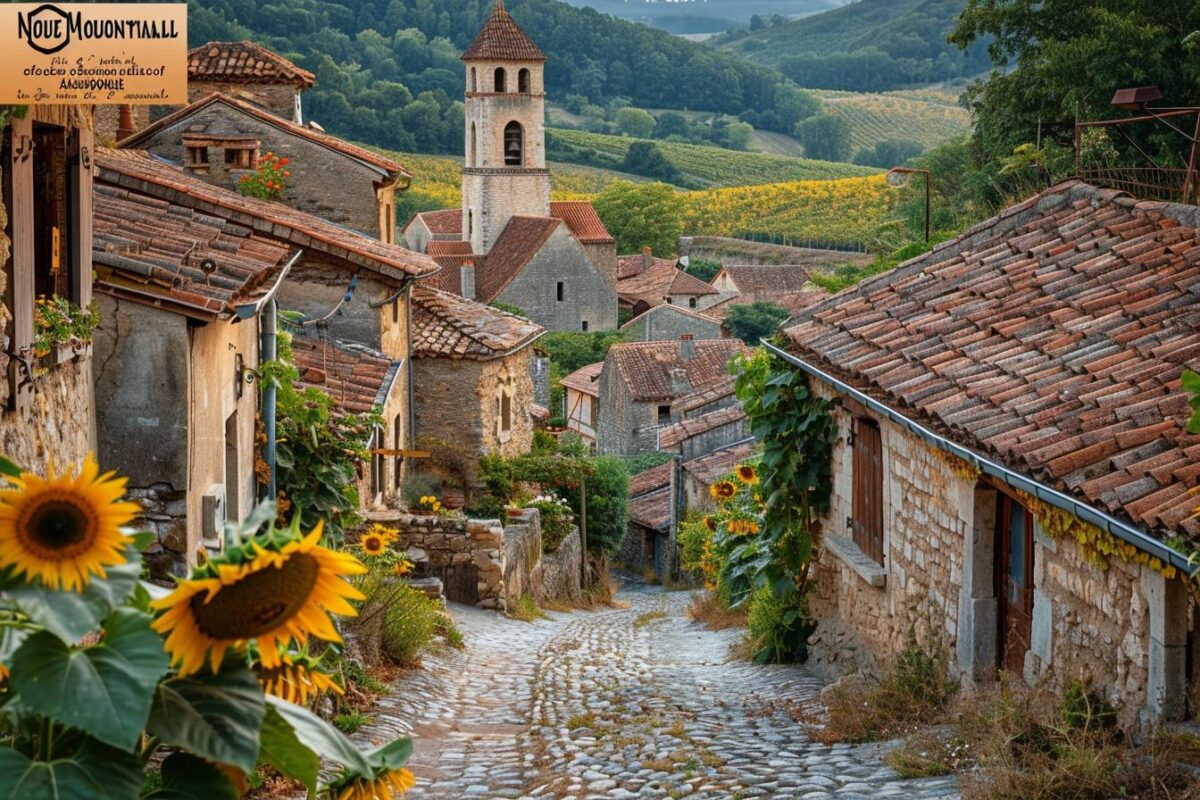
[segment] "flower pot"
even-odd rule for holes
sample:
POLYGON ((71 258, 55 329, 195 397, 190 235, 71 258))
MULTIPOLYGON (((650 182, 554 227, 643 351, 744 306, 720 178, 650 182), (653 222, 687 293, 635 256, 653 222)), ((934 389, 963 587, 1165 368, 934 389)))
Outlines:
POLYGON ((526 511, 523 509, 507 509, 506 513, 508 517, 514 519, 522 517, 526 511))

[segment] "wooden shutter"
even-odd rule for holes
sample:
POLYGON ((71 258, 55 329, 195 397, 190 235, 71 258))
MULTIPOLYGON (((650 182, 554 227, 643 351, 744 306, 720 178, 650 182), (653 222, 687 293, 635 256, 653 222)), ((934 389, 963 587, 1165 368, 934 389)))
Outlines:
POLYGON ((881 434, 879 426, 870 419, 857 418, 854 425, 852 510, 851 525, 853 540, 861 550, 880 565, 884 564, 883 539, 883 464, 881 434))
POLYGON ((71 199, 71 300, 82 306, 87 306, 92 301, 92 232, 93 216, 92 207, 93 185, 93 134, 91 130, 76 129, 72 134, 71 171, 70 195, 71 199))

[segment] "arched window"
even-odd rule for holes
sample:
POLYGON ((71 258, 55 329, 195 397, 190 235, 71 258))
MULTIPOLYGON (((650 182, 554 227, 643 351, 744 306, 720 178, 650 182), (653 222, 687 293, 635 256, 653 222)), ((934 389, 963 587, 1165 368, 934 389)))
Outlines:
POLYGON ((467 234, 469 238, 473 235, 473 211, 470 209, 468 209, 467 218, 467 234))
POLYGON ((472 67, 470 73, 470 92, 478 92, 477 83, 477 69, 474 67, 472 67))
POLYGON ((518 92, 527 94, 531 92, 530 85, 531 72, 526 68, 522 68, 518 74, 518 92))
POLYGON ((476 123, 472 122, 470 133, 470 137, 469 166, 478 166, 477 153, 477 132, 476 123))
POLYGON ((502 93, 506 92, 506 71, 503 67, 495 69, 495 76, 494 91, 497 93, 502 93))
POLYGON ((504 133, 504 163, 508 166, 522 166, 524 162, 523 152, 524 148, 523 133, 523 128, 518 122, 512 121, 505 126, 504 133))

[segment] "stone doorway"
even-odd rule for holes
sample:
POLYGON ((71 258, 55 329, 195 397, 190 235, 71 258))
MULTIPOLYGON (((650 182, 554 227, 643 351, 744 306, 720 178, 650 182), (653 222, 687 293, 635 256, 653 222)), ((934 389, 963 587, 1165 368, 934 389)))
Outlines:
POLYGON ((1033 534, 1034 526, 1031 512, 1007 494, 998 493, 995 520, 995 593, 997 600, 997 654, 999 667, 1015 675, 1023 675, 1025 670, 1025 657, 1030 648, 1034 598, 1033 575, 1034 545, 1033 534))

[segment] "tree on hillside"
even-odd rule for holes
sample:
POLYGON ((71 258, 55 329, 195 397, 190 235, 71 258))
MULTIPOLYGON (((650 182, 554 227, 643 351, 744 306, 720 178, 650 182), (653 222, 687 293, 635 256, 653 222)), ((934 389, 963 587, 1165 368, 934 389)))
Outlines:
POLYGON ((661 150, 652 142, 642 141, 631 144, 627 151, 621 167, 622 171, 678 185, 682 185, 684 181, 681 173, 666 157, 661 150))
MULTIPOLYGON (((1076 119, 1097 119, 1122 115, 1109 104, 1115 89, 1155 84, 1164 92, 1164 106, 1182 106, 1200 103, 1200 4, 1192 0, 1123 0, 1119 3, 1092 0, 1045 0, 1036 4, 1023 0, 969 0, 950 39, 962 48, 992 37, 989 53, 996 65, 1016 65, 1014 69, 993 72, 986 81, 971 88, 969 98, 975 121, 973 144, 989 173, 999 173, 999 165, 1020 145, 1037 141, 1038 123, 1070 123, 1076 119)), ((1121 130, 1150 154, 1165 161, 1170 150, 1177 153, 1183 148, 1183 137, 1165 136, 1165 128, 1155 125, 1130 125, 1121 130)), ((1071 144, 1067 127, 1063 144, 1071 144)))
POLYGON ((853 163, 860 165, 887 168, 904 164, 922 153, 924 149, 920 143, 914 141, 901 139, 890 139, 878 142, 871 148, 861 148, 854 154, 853 163))
POLYGON ((796 134, 804 146, 806 158, 831 161, 847 161, 850 155, 850 129, 848 123, 839 117, 822 114, 805 120, 797 126, 796 134))
POLYGON ((646 246, 662 257, 676 252, 679 238, 683 233, 683 200, 672 187, 662 183, 638 184, 626 181, 616 181, 595 200, 594 206, 608 231, 615 237, 618 253, 638 253, 646 246))
POLYGON ((734 305, 730 307, 725 323, 733 336, 752 346, 759 344, 760 340, 774 333, 790 315, 786 310, 774 303, 760 301, 745 305, 734 305))
POLYGON ((660 139, 665 139, 673 135, 683 137, 687 137, 689 133, 690 123, 684 115, 675 111, 666 111, 659 116, 653 133, 654 137, 660 139))
POLYGON ((647 139, 652 135, 656 124, 654 116, 649 112, 643 109, 631 107, 624 107, 616 111, 615 122, 618 128, 623 134, 636 138, 647 139))

